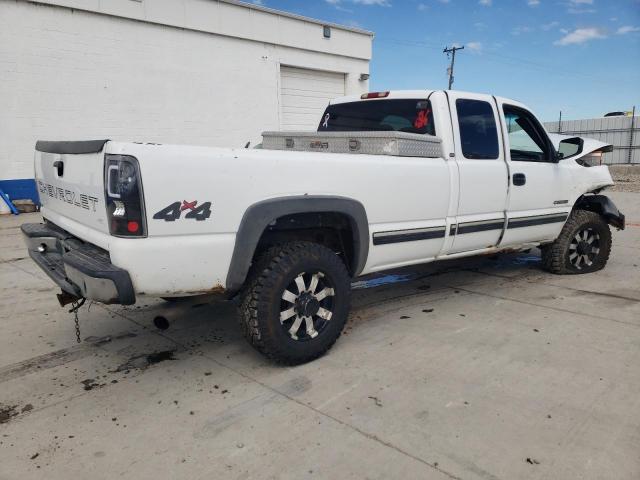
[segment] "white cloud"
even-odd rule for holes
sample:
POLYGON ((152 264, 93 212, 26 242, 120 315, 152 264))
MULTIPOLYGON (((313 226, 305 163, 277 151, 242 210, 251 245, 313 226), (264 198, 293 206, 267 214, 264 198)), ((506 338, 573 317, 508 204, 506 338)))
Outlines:
POLYGON ((596 9, 590 8, 570 8, 566 11, 571 14, 587 14, 596 13, 596 9))
POLYGON ((361 29, 365 28, 358 22, 354 20, 349 20, 344 23, 344 24, 350 27, 361 29))
POLYGON ((548 31, 560 25, 561 24, 557 21, 553 21, 542 25, 541 28, 544 31, 548 31))
POLYGON ((391 3, 387 0, 349 0, 356 4, 369 5, 375 5, 379 6, 390 7, 391 3))
POLYGON ((341 6, 345 3, 349 2, 354 4, 367 5, 372 5, 386 7, 391 7, 391 4, 389 0, 325 0, 325 2, 336 7, 337 9, 342 10, 344 9, 341 6))
POLYGON ((469 42, 465 44, 465 47, 469 49, 471 52, 476 53, 481 53, 483 48, 483 47, 481 42, 477 42, 473 41, 475 42, 469 42))
POLYGON ((353 11, 342 6, 342 0, 325 0, 325 2, 331 5, 337 9, 337 10, 348 13, 353 13, 353 11))
POLYGON ((533 31, 534 30, 532 27, 528 26, 517 26, 511 30, 511 34, 516 36, 521 34, 524 33, 529 33, 533 31))
POLYGON ((418 10, 421 11, 425 11, 429 9, 429 6, 424 3, 419 3, 417 7, 418 10))
POLYGON ((492 0, 479 0, 479 5, 488 7, 492 5, 492 0))
POLYGON ((590 28, 580 28, 568 33, 563 38, 553 43, 556 45, 565 46, 575 44, 582 44, 592 40, 603 39, 608 36, 600 29, 595 27, 590 28))
POLYGON ((336 8, 336 10, 347 13, 353 13, 353 10, 346 8, 341 5, 343 5, 342 0, 325 0, 325 2, 331 5, 336 8))
POLYGON ((588 8, 594 5, 594 0, 570 0, 564 4, 568 6, 567 12, 571 14, 587 14, 596 12, 596 8, 588 8))
POLYGON ((623 26, 619 28, 618 28, 616 32, 616 34, 623 35, 630 33, 636 32, 640 31, 640 27, 628 26, 623 26))
POLYGON ((540 0, 528 0, 527 2, 528 6, 532 7, 536 7, 540 5, 540 0))

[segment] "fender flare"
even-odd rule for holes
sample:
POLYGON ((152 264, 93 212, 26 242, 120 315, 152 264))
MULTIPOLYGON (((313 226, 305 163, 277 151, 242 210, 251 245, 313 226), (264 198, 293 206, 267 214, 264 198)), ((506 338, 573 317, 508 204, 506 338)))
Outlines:
POLYGON ((625 216, 618 209, 611 199, 604 195, 584 195, 579 198, 574 207, 574 208, 592 211, 601 215, 607 222, 607 223, 620 230, 625 230, 625 216))
POLYGON ((329 212, 344 214, 350 219, 354 240, 354 260, 351 269, 354 277, 358 276, 363 270, 368 257, 369 243, 369 227, 365 209, 359 201, 350 198, 335 196, 304 195, 273 198, 259 202, 250 206, 245 212, 239 226, 236 236, 235 244, 226 280, 226 290, 233 294, 240 290, 248 274, 256 248, 261 237, 268 225, 280 217, 291 214, 329 212))

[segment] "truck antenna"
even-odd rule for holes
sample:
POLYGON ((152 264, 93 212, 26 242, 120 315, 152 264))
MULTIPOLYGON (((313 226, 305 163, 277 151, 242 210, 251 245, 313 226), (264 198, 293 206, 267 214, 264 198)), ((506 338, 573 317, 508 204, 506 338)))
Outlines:
POLYGON ((442 53, 446 53, 448 58, 451 57, 451 62, 450 66, 447 70, 449 76, 448 89, 451 90, 454 80, 454 67, 456 51, 466 48, 463 46, 458 47, 454 45, 450 48, 446 47, 445 48, 442 53))

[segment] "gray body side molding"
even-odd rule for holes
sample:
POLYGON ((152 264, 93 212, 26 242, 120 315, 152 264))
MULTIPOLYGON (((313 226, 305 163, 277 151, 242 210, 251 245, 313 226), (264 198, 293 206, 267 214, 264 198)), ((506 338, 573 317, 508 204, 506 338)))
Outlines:
POLYGON ((246 279, 258 243, 263 233, 269 224, 278 218, 289 214, 306 213, 333 212, 346 215, 350 219, 354 240, 354 261, 350 269, 355 278, 364 268, 368 256, 369 242, 369 232, 367 216, 364 207, 360 202, 346 197, 304 195, 306 196, 293 196, 270 199, 254 204, 247 209, 241 221, 236 237, 235 245, 226 281, 226 288, 230 294, 240 290, 246 279))

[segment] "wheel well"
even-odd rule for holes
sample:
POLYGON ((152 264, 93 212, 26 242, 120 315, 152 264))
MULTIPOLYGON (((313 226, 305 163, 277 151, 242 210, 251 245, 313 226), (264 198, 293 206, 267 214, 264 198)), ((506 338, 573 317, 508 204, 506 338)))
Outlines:
POLYGON ((271 222, 262 233, 254 254, 254 259, 273 245, 291 241, 309 241, 323 245, 337 253, 342 259, 351 275, 355 272, 357 260, 355 253, 354 234, 354 220, 346 214, 335 212, 310 212, 290 214, 282 216, 271 222))
POLYGON ((612 201, 607 197, 603 195, 583 195, 575 202, 574 209, 578 209, 590 211, 598 214, 604 218, 609 224, 620 230, 625 229, 625 216, 620 212, 612 201))

